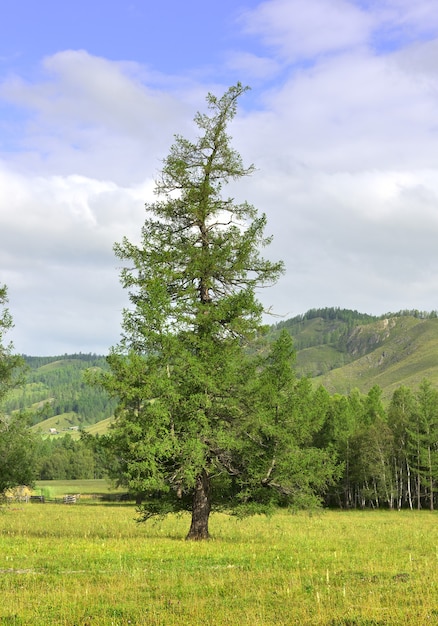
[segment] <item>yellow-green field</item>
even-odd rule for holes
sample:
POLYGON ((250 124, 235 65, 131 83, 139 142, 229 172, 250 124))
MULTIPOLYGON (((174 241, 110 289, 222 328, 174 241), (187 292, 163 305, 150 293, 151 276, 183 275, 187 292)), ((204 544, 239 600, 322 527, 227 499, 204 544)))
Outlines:
POLYGON ((126 489, 114 487, 109 481, 102 479, 85 479, 81 480, 57 480, 37 481, 32 493, 36 495, 43 494, 47 494, 48 498, 54 497, 55 498, 68 494, 81 494, 82 496, 97 495, 103 495, 114 494, 122 492, 126 492, 126 489))
POLYGON ((241 521, 222 514, 213 515, 211 521, 212 541, 198 543, 185 541, 189 516, 171 517, 160 523, 136 524, 134 505, 112 505, 88 502, 77 504, 11 504, 0 515, 0 625, 58 625, 81 626, 143 624, 170 626, 175 625, 249 626, 291 624, 362 626, 385 624, 438 624, 438 515, 426 512, 324 512, 312 515, 279 513, 270 518, 256 517, 241 521))

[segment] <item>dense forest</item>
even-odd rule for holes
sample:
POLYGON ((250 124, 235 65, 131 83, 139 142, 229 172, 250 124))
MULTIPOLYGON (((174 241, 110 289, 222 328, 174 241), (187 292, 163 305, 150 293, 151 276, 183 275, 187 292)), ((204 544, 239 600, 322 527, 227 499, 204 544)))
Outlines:
POLYGON ((36 463, 36 475, 39 480, 57 480, 92 479, 105 477, 107 474, 106 470, 98 454, 96 454, 92 447, 84 444, 83 440, 73 438, 71 434, 67 433, 63 436, 58 438, 52 437, 41 437, 37 446, 36 463))
POLYGON ((4 404, 4 411, 9 412, 24 410, 30 412, 32 424, 38 424, 44 422, 43 430, 64 423, 60 416, 68 416, 67 427, 86 427, 109 417, 114 413, 115 402, 109 398, 107 394, 99 389, 91 386, 84 380, 84 372, 91 368, 106 369, 106 358, 91 354, 75 354, 51 357, 42 357, 24 356, 26 367, 26 384, 10 393, 4 404), (50 422, 50 418, 56 418, 50 422))
POLYGON ((325 503, 330 506, 351 507, 428 508, 432 510, 438 506, 438 390, 432 386, 431 382, 425 379, 416 391, 403 386, 395 390, 390 402, 386 407, 382 401, 381 389, 376 385, 365 395, 356 390, 347 395, 334 394, 330 396, 323 386, 315 393, 319 403, 319 412, 324 415, 322 426, 316 438, 318 445, 331 448, 340 464, 340 477, 325 496, 325 503))

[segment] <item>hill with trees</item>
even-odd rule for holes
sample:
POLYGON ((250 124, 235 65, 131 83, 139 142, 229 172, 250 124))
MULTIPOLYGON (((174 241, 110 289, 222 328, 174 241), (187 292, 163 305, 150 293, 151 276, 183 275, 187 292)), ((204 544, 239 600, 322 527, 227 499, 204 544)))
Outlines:
POLYGON ((105 358, 92 354, 74 354, 59 356, 47 357, 23 356, 26 367, 25 384, 11 391, 4 402, 3 409, 6 413, 24 411, 30 414, 31 425, 44 434, 67 431, 74 432, 112 417, 116 403, 102 390, 89 386, 84 377, 85 371, 90 369, 101 370, 107 367, 105 358))
POLYGON ((322 385, 331 393, 345 394, 356 388, 366 394, 375 384, 381 388, 384 400, 389 400, 394 390, 402 385, 417 389, 425 377, 438 387, 438 318, 436 312, 404 311, 377 316, 372 316, 355 311, 336 308, 311 309, 304 314, 279 323, 271 328, 269 338, 276 336, 285 328, 293 338, 296 354, 296 371, 299 376, 310 376, 316 385, 322 385))

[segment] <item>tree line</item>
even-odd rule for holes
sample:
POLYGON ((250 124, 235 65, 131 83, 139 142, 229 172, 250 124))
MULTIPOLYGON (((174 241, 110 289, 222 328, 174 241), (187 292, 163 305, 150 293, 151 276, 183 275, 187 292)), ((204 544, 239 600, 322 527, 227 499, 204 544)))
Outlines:
POLYGON ((330 396, 324 388, 320 388, 321 403, 326 406, 324 424, 317 437, 318 444, 333 450, 341 470, 339 478, 328 490, 323 501, 328 506, 336 506, 344 508, 384 507, 391 508, 428 508, 432 510, 438 506, 438 392, 426 378, 415 392, 404 385, 395 390, 389 403, 385 408, 381 398, 382 390, 376 385, 365 395, 354 389, 348 396, 336 394, 330 396))
MULTIPOLYGON (((381 387, 374 385, 366 395, 354 388, 348 395, 330 394, 322 385, 315 389, 309 378, 296 378, 292 375, 287 385, 281 388, 282 401, 275 408, 278 421, 283 410, 293 425, 295 449, 290 450, 290 472, 297 472, 294 478, 300 492, 295 494, 294 507, 302 508, 312 505, 348 509, 371 508, 435 510, 438 506, 438 390, 425 378, 416 391, 402 385, 395 390, 389 403, 383 404, 381 387), (312 486, 311 491, 299 486, 300 482, 312 486), (300 465, 297 473, 298 456, 300 465)), ((133 440, 126 436, 125 424, 119 424, 109 434, 98 437, 85 436, 82 444, 91 448, 96 456, 95 472, 108 477, 118 484, 132 489, 133 496, 139 498, 143 492, 135 486, 130 477, 130 460, 126 450, 133 440)), ((232 479, 228 484, 222 477, 219 481, 221 498, 229 505, 233 498, 232 479)), ((247 502, 246 506, 236 506, 236 510, 257 510, 256 502, 247 502)), ((276 447, 279 438, 270 433, 271 445, 276 447)), ((275 504, 280 506, 287 503, 280 497, 275 504)), ((158 493, 160 499, 165 499, 163 493, 158 493)))
POLYGON ((34 473, 35 480, 77 480, 106 478, 108 474, 104 461, 95 448, 87 443, 82 439, 74 439, 70 434, 66 434, 61 437, 52 437, 40 438, 36 441, 34 473))

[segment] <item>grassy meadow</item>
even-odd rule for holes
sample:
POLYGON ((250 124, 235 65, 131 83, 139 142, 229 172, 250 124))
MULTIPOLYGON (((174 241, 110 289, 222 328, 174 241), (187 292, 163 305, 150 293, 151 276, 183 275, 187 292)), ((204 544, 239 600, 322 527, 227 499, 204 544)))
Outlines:
POLYGON ((0 625, 60 625, 79 626, 143 624, 168 626, 175 625, 317 625, 438 624, 438 515, 428 512, 350 511, 324 511, 313 515, 279 513, 269 518, 258 516, 241 521, 223 514, 212 514, 210 528, 213 538, 210 542, 186 542, 184 538, 190 524, 188 515, 170 517, 159 523, 135 524, 135 505, 109 504, 85 500, 73 505, 49 503, 13 504, 3 507, 0 516, 0 625))
POLYGON ((82 480, 55 480, 37 481, 34 489, 32 493, 36 495, 45 495, 47 499, 58 499, 68 494, 81 494, 81 497, 87 499, 94 496, 96 499, 100 496, 125 492, 127 489, 115 488, 110 481, 102 479, 84 479, 82 480))

